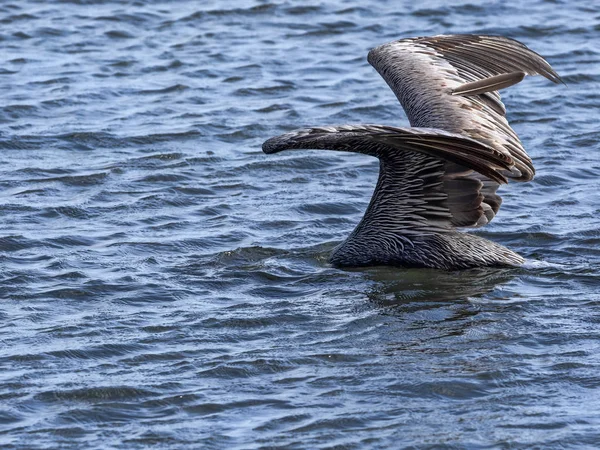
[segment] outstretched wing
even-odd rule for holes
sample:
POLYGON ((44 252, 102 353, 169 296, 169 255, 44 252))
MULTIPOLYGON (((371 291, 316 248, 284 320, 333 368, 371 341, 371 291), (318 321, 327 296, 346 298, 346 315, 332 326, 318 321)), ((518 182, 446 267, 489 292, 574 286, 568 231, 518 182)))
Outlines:
POLYGON ((491 220, 499 206, 499 198, 494 200, 495 192, 487 192, 485 183, 473 176, 481 176, 497 185, 508 181, 502 172, 513 169, 514 163, 511 157, 483 143, 456 133, 424 128, 401 128, 378 125, 345 125, 300 129, 267 140, 263 145, 263 151, 268 154, 290 149, 326 149, 362 153, 378 157, 381 161, 379 180, 364 220, 385 220, 403 233, 436 231, 442 232, 455 227, 480 226, 491 220))
POLYGON ((500 36, 458 35, 442 35, 438 36, 403 39, 382 45, 369 52, 368 60, 387 82, 401 103, 412 126, 434 128, 461 134, 480 141, 511 158, 515 165, 508 177, 518 181, 530 181, 534 175, 534 168, 519 139, 506 120, 504 106, 497 91, 519 82, 526 75, 541 75, 556 83, 561 81, 559 76, 543 58, 518 41, 500 36))

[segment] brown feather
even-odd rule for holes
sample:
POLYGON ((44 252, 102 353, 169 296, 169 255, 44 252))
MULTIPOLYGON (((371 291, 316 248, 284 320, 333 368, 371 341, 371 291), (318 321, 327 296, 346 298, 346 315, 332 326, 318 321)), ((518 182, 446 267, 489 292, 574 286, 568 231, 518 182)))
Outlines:
POLYGON ((526 74, 520 71, 518 72, 512 72, 507 74, 503 74, 464 84, 453 90, 452 95, 472 96, 492 91, 495 91, 509 87, 522 81, 526 74))

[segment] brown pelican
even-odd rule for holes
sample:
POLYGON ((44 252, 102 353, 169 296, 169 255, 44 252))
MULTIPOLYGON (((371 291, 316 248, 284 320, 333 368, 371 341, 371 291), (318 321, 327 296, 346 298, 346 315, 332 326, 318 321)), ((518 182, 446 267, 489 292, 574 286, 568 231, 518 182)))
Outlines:
POLYGON ((519 266, 525 261, 522 257, 502 246, 477 236, 456 230, 465 227, 479 227, 491 221, 498 211, 502 200, 495 190, 510 179, 516 181, 530 181, 534 175, 534 168, 519 139, 506 120, 504 106, 497 91, 520 82, 527 75, 541 75, 556 83, 561 82, 560 77, 542 57, 518 41, 500 36, 470 35, 441 35, 396 40, 369 51, 368 61, 386 81, 404 108, 411 126, 402 128, 383 125, 343 125, 300 129, 267 140, 261 148, 268 154, 288 149, 325 149, 361 153, 377 157, 380 161, 379 178, 370 203, 363 218, 348 238, 333 251, 330 262, 338 266, 388 265, 456 269, 484 266, 519 266))

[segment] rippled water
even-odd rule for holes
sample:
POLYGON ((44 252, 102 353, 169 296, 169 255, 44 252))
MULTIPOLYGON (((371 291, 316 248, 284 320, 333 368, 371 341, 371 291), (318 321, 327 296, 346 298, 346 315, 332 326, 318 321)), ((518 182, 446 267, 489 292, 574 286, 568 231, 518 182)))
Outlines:
POLYGON ((592 447, 600 442, 600 172, 598 110, 600 103, 600 4, 588 1, 432 2, 307 2, 229 1, 130 2, 93 0, 46 2, 29 0, 0 3, 0 90, 0 384, 0 444, 5 448, 394 448, 406 446, 448 448, 592 447), (505 203, 494 222, 477 233, 515 249, 530 261, 524 269, 447 272, 385 268, 341 271, 327 265, 328 253, 359 221, 376 181, 377 161, 363 156, 311 151, 265 156, 259 146, 265 138, 299 126, 348 123, 405 124, 405 117, 390 90, 365 60, 368 49, 395 38, 451 32, 500 34, 519 39, 547 57, 568 84, 560 87, 538 77, 528 79, 503 94, 512 120, 539 172, 534 182, 501 188, 505 203))

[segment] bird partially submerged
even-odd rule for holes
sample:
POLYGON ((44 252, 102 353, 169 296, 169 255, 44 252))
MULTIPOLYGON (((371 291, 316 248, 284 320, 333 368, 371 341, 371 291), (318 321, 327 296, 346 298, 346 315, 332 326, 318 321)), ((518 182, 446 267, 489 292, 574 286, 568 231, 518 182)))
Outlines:
POLYGON ((270 154, 289 149, 325 149, 361 153, 377 157, 380 161, 379 179, 364 217, 348 238, 334 250, 330 260, 336 266, 388 265, 456 269, 486 266, 518 266, 524 262, 522 257, 502 246, 475 235, 459 232, 457 228, 483 226, 495 217, 502 200, 495 190, 510 179, 516 181, 530 181, 535 173, 533 165, 516 134, 508 124, 498 90, 518 83, 527 75, 541 75, 556 83, 561 82, 560 77, 542 57, 518 41, 500 36, 466 35, 441 35, 398 40, 382 45, 369 52, 368 61, 386 81, 404 108, 411 126, 404 128, 381 125, 344 125, 299 129, 267 140, 263 145, 263 151, 270 154))

